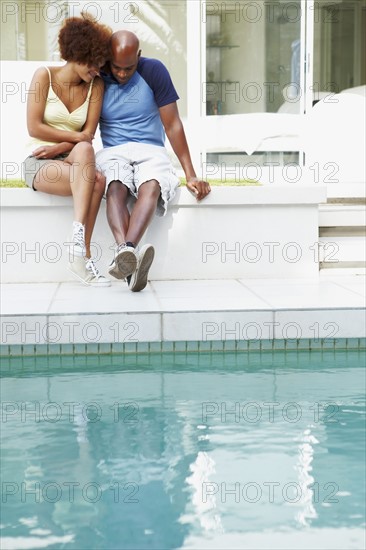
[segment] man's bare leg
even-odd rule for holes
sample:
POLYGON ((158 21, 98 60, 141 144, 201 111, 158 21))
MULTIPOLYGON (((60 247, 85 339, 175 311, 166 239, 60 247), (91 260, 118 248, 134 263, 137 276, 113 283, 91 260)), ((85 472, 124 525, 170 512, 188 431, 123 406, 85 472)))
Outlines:
POLYGON ((158 200, 160 196, 160 188, 159 183, 155 180, 149 180, 140 186, 137 200, 132 211, 126 237, 126 241, 132 243, 137 246, 149 225, 153 217, 156 210, 158 200))
POLYGON ((110 267, 109 273, 118 279, 127 278, 131 290, 136 292, 146 287, 148 271, 154 258, 154 248, 150 245, 143 248, 138 256, 134 255, 132 248, 137 246, 149 225, 154 215, 160 195, 160 186, 156 180, 149 180, 140 186, 137 200, 130 215, 127 208, 128 189, 119 182, 111 182, 107 194, 107 218, 113 234, 118 245, 128 243, 128 249, 117 248, 115 257, 110 267), (131 273, 132 278, 128 278, 131 273))
POLYGON ((107 216, 108 222, 116 242, 118 244, 130 242, 137 246, 151 221, 155 212, 160 194, 160 188, 159 183, 155 180, 149 180, 140 186, 138 198, 130 215, 127 206, 127 200, 129 193, 129 189, 118 181, 114 181, 110 183, 107 193, 107 216))
POLYGON ((116 243, 120 244, 125 242, 130 220, 130 215, 127 206, 127 201, 129 194, 129 189, 119 181, 113 181, 109 184, 106 196, 106 207, 107 219, 116 243))

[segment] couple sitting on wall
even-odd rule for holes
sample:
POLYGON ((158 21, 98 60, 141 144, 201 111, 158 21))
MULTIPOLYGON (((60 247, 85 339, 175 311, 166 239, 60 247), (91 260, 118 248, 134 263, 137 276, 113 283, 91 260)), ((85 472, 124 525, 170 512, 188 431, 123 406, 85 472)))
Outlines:
POLYGON ((108 273, 118 279, 126 280, 131 291, 139 291, 146 287, 150 267, 154 257, 154 247, 148 244, 138 250, 137 246, 155 214, 164 215, 179 183, 164 145, 166 134, 184 171, 188 189, 201 201, 210 191, 209 184, 196 177, 184 131, 176 103, 178 96, 166 67, 158 60, 141 57, 138 38, 129 31, 112 32, 110 28, 85 15, 66 19, 59 33, 60 56, 67 62, 62 67, 40 67, 33 76, 27 107, 27 127, 31 137, 30 154, 26 159, 23 167, 26 183, 35 190, 62 196, 73 196, 74 216, 70 254, 69 269, 78 280, 89 286, 110 286, 110 280, 100 274, 91 256, 90 249, 91 237, 102 198, 106 196, 107 218, 116 243, 114 255, 108 273), (92 142, 99 122, 103 149, 95 155, 92 142), (131 194, 137 199, 130 214, 126 201, 131 194))

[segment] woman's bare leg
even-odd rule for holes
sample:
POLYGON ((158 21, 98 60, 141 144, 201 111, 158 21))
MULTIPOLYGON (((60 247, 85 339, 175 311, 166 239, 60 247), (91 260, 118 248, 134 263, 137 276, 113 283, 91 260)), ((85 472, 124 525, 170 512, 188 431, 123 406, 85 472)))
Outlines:
POLYGON ((73 275, 86 285, 99 286, 109 286, 111 281, 100 275, 93 262, 86 261, 90 256, 90 246, 91 236, 104 190, 103 179, 100 174, 96 177, 94 151, 89 143, 84 142, 76 145, 70 154, 64 161, 52 160, 41 168, 34 178, 33 185, 36 190, 51 194, 62 196, 73 196, 74 212, 73 245, 72 254, 69 258, 69 268, 73 275))
POLYGON ((78 222, 85 226, 86 256, 90 258, 90 246, 91 236, 102 197, 100 177, 98 183, 98 188, 96 189, 95 155, 91 144, 85 142, 81 142, 76 145, 64 161, 56 160, 51 160, 39 170, 34 179, 34 186, 36 190, 60 196, 73 196, 74 212, 74 221, 78 222))
POLYGON ((89 210, 86 221, 85 228, 85 237, 86 257, 91 257, 90 245, 91 241, 92 235, 102 199, 105 191, 105 178, 100 172, 96 172, 96 176, 95 183, 91 199, 89 210))
POLYGON ((74 204, 74 220, 79 222, 85 224, 87 218, 95 181, 95 160, 94 151, 90 143, 82 142, 75 145, 75 147, 64 161, 56 160, 51 160, 39 170, 34 179, 34 186, 36 190, 56 195, 65 196, 72 195, 74 204))

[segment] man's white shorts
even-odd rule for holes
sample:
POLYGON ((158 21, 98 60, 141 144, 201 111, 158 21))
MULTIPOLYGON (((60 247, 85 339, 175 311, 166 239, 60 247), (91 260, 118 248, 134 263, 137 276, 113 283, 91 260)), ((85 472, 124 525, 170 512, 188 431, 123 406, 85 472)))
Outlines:
POLYGON ((139 187, 147 181, 154 179, 158 181, 161 189, 161 196, 159 200, 156 213, 161 216, 165 215, 168 203, 174 196, 177 188, 180 182, 173 167, 165 147, 142 143, 134 142, 131 142, 121 145, 105 148, 99 151, 96 155, 96 159, 97 169, 105 175, 106 179, 106 194, 109 184, 113 181, 119 181, 129 188, 131 194, 137 199, 139 187))

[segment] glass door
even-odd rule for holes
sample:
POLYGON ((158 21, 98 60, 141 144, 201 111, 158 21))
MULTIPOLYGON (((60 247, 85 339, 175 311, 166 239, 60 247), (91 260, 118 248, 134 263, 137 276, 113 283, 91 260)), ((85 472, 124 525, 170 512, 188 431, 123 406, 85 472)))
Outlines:
POLYGON ((322 95, 331 92, 335 93, 365 85, 366 79, 366 0, 345 0, 331 1, 323 0, 321 3, 317 2, 314 7, 314 64, 313 71, 314 101, 321 99, 322 95))
POLYGON ((202 157, 212 165, 217 165, 220 171, 227 166, 235 166, 239 171, 242 166, 255 165, 260 167, 270 165, 302 164, 302 158, 299 131, 301 124, 300 120, 305 110, 305 67, 306 29, 306 1, 266 0, 262 2, 237 1, 233 2, 202 2, 202 67, 201 77, 203 82, 201 111, 205 138, 202 148, 202 157))
POLYGON ((252 163, 262 166, 269 165, 304 164, 302 129, 307 116, 317 101, 330 94, 348 90, 361 94, 366 81, 366 0, 265 0, 260 2, 241 1, 223 2, 201 2, 201 100, 200 108, 204 138, 201 142, 202 158, 218 165, 242 166, 252 163))
POLYGON ((301 49, 302 36, 301 22, 304 2, 281 0, 267 0, 263 2, 206 2, 204 16, 206 40, 206 116, 254 113, 277 113, 288 104, 292 113, 300 112, 301 86, 301 49))

